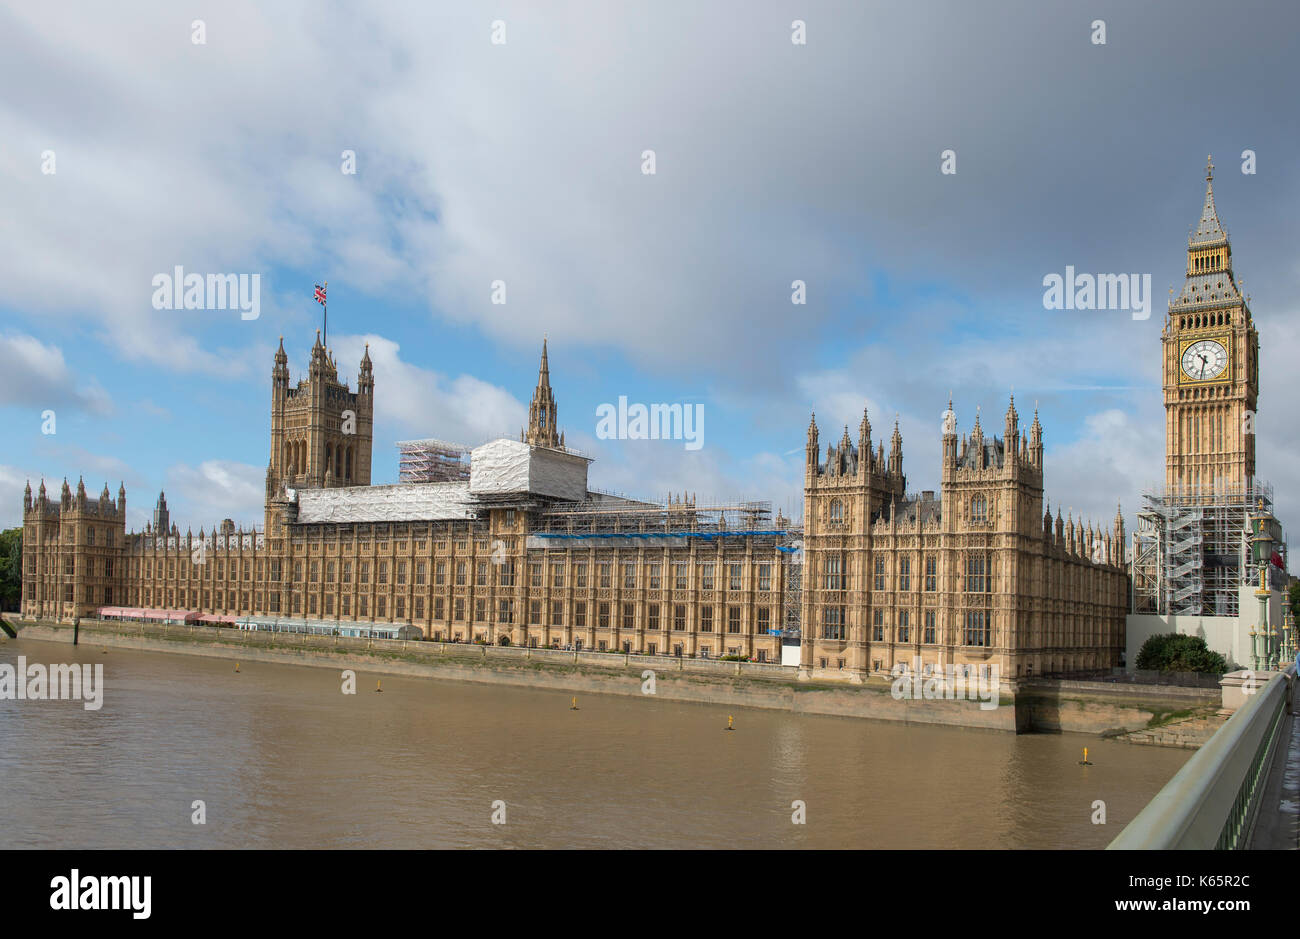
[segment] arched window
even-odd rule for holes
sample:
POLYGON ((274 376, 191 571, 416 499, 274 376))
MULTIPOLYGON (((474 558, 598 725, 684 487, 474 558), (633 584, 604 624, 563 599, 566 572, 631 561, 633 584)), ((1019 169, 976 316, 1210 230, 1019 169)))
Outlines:
POLYGON ((830 520, 834 523, 842 523, 844 519, 844 512, 843 503, 838 499, 833 499, 830 504, 830 520))
POLYGON ((975 495, 971 501, 971 517, 973 522, 982 523, 988 521, 988 510, 986 497, 982 495, 975 495))

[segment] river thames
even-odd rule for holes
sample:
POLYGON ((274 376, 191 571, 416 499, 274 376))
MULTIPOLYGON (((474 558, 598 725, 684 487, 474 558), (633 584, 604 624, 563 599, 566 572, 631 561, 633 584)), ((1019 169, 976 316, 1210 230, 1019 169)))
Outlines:
POLYGON ((354 696, 342 693, 341 670, 254 662, 235 663, 221 659, 19 640, 0 643, 0 663, 87 663, 104 665, 103 707, 88 711, 80 701, 0 700, 0 848, 979 848, 1099 848, 1107 844, 1192 755, 1190 751, 1131 745, 1078 735, 1031 735, 912 725, 590 694, 580 696, 575 711, 568 693, 359 673, 354 696), (1093 824, 1097 800, 1105 803, 1107 824, 1093 824), (194 824, 195 801, 202 801, 206 824, 194 824), (803 803, 804 824, 792 823, 796 802, 803 803), (1092 766, 1078 765, 1086 745, 1092 766))

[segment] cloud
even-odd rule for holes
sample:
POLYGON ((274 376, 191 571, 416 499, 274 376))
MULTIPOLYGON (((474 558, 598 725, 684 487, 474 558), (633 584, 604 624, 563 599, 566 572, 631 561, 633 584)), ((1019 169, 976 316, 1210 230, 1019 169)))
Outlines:
POLYGON ((360 362, 367 342, 375 373, 376 450, 385 436, 435 437, 473 446, 499 436, 516 436, 527 419, 527 406, 501 387, 468 374, 452 376, 411 364, 402 358, 400 344, 380 334, 332 336, 337 362, 360 362))
MULTIPOLYGON (((228 517, 246 529, 252 525, 261 526, 264 520, 265 468, 227 460, 207 460, 197 465, 174 464, 166 472, 163 490, 166 494, 171 519, 183 533, 188 528, 197 533, 200 527, 208 530, 228 517)), ((146 505, 133 507, 137 513, 134 517, 140 526, 151 517, 154 501, 150 500, 146 505)))
POLYGON ((110 396, 95 380, 79 381, 67 366, 62 351, 58 346, 44 343, 29 335, 11 332, 0 336, 0 404, 45 409, 70 408, 101 416, 111 415, 114 409, 110 396))

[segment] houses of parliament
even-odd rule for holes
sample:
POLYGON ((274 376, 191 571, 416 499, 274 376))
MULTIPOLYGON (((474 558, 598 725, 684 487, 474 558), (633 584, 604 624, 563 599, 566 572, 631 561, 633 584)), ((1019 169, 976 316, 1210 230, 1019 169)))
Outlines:
MULTIPOLYGON (((345 630, 373 626, 444 641, 782 661, 783 635, 799 634, 799 677, 859 682, 900 667, 996 669, 1003 679, 1109 671, 1122 663, 1130 587, 1122 515, 1101 527, 1052 511, 1045 489, 1045 435, 1036 410, 1027 429, 1012 399, 998 428, 984 428, 980 416, 960 435, 951 401, 943 423, 938 491, 908 492, 900 428, 878 441, 865 410, 857 429, 823 445, 815 415, 806 429, 803 526, 772 514, 768 503, 699 504, 686 495, 649 503, 590 490, 587 455, 564 445, 545 342, 527 422, 519 440, 493 440, 473 449, 465 479, 370 485, 376 376, 367 349, 352 390, 317 334, 306 375, 292 384, 282 340, 271 367, 270 438, 262 531, 243 531, 227 519, 214 530, 180 530, 160 494, 149 526, 141 533, 126 531, 126 492, 89 496, 83 484, 24 491, 22 616, 63 621, 106 615, 226 624, 293 623, 345 630)), ((1253 472, 1253 440, 1244 442, 1231 429, 1239 409, 1254 407, 1257 341, 1240 301, 1203 307, 1197 293, 1174 310, 1164 338, 1166 385, 1170 441, 1192 441, 1168 460, 1171 484, 1222 479, 1235 487, 1253 472), (1220 461, 1205 444, 1214 439, 1233 451, 1220 461)), ((1212 230, 1189 252, 1188 289, 1218 293, 1230 260, 1225 241, 1212 230)))

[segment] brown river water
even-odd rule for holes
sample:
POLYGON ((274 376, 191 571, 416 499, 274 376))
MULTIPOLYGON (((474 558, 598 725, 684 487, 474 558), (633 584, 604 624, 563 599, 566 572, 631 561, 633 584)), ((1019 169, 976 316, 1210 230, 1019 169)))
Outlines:
POLYGON ((342 694, 341 669, 244 662, 180 655, 19 640, 0 642, 0 662, 103 664, 103 708, 87 711, 81 701, 0 700, 0 848, 1036 848, 1103 848, 1189 758, 1190 751, 1138 746, 1075 735, 1024 735, 670 702, 650 697, 581 695, 574 711, 568 693, 357 672, 356 695, 342 694), (1107 824, 1093 824, 1094 800, 1105 802, 1107 824), (203 801, 207 823, 193 824, 194 801, 203 801), (792 824, 795 801, 803 802, 806 824, 792 824), (1094 766, 1079 766, 1084 745, 1094 766))

